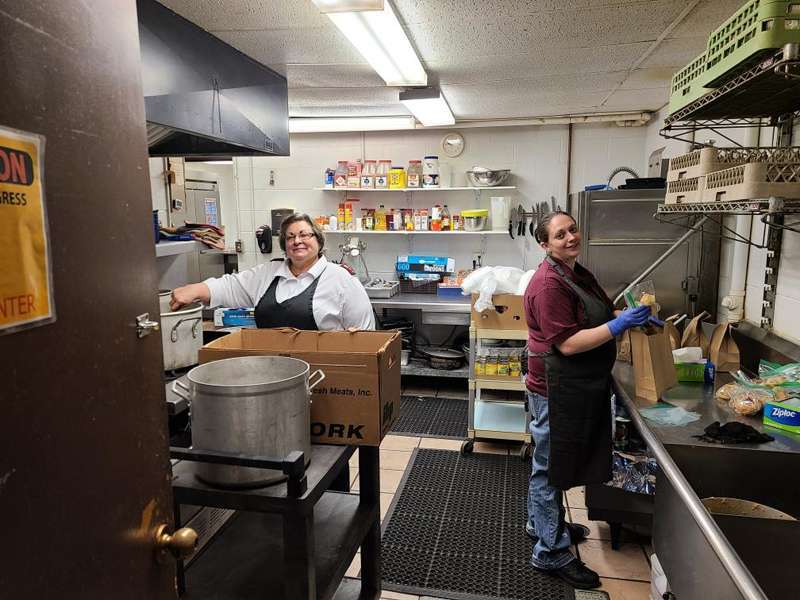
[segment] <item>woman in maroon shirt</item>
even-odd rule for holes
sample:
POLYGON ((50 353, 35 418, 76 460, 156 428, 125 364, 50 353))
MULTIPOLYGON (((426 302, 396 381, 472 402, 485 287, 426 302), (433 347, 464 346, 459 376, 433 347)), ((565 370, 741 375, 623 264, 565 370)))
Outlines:
POLYGON ((574 219, 567 213, 558 211, 549 214, 539 223, 535 235, 547 256, 535 273, 525 293, 524 303, 529 332, 527 347, 529 354, 526 382, 534 443, 532 472, 529 487, 527 532, 535 541, 531 563, 536 568, 561 578, 578 588, 591 588, 600 586, 600 578, 569 551, 570 545, 586 537, 588 529, 581 525, 565 523, 562 491, 578 485, 607 482, 611 477, 611 426, 610 393, 611 372, 616 356, 615 337, 631 327, 645 324, 650 316, 649 306, 615 313, 612 303, 591 273, 576 262, 581 250, 581 237, 574 219))

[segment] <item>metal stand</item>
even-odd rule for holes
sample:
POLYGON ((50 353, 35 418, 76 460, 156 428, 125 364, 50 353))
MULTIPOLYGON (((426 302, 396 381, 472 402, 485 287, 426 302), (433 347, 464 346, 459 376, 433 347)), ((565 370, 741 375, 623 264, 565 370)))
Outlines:
POLYGON ((380 594, 380 568, 379 448, 362 446, 359 451, 360 495, 327 491, 354 452, 354 447, 313 445, 310 466, 302 472, 303 453, 293 453, 285 461, 175 449, 172 456, 184 459, 173 467, 173 490, 176 507, 176 524, 180 523, 177 505, 184 504, 229 508, 238 511, 185 572, 182 560, 178 565, 178 592, 194 600, 244 596, 299 600, 361 599, 376 600, 380 594), (218 489, 196 479, 197 461, 285 469, 289 478, 287 482, 255 489, 218 489), (342 578, 360 545, 361 551, 361 582, 342 578))

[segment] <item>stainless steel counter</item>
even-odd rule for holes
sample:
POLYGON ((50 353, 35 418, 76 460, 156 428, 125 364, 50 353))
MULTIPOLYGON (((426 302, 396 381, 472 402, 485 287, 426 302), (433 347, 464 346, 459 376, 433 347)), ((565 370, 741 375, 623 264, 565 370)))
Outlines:
MULTIPOLYGON (((683 427, 662 426, 644 419, 638 410, 652 403, 635 397, 631 365, 618 363, 614 369, 615 391, 630 412, 632 420, 659 464, 653 534, 654 547, 675 595, 682 600, 732 600, 736 599, 757 600, 784 598, 788 584, 773 574, 790 567, 799 527, 798 522, 743 518, 738 520, 747 524, 730 523, 737 517, 713 517, 699 499, 712 496, 733 497, 764 503, 800 518, 800 496, 794 475, 800 467, 800 436, 763 427, 758 418, 740 417, 713 399, 713 387, 696 384, 675 386, 663 395, 665 401, 702 415, 699 420, 683 427), (734 420, 746 423, 774 437, 774 442, 756 445, 709 444, 694 438, 709 424, 717 420, 723 422, 734 420), (783 548, 778 552, 764 552, 764 548, 776 542, 783 548), (740 535, 743 528, 748 530, 748 536, 740 535)), ((719 385, 729 379, 719 376, 719 385)))
MULTIPOLYGON (((645 421, 649 430, 655 435, 664 446, 700 446, 708 449, 709 444, 694 437, 703 434, 705 427, 716 421, 723 423, 737 421, 751 426, 757 430, 773 437, 775 441, 763 444, 714 444, 714 448, 771 452, 788 452, 800 454, 800 435, 764 426, 760 414, 755 417, 746 417, 738 415, 725 404, 714 400, 714 392, 716 388, 733 380, 727 373, 719 373, 715 387, 698 383, 680 383, 664 393, 662 399, 667 403, 701 415, 700 419, 681 427, 665 426, 649 421, 645 421)), ((633 369, 629 363, 617 363, 614 370, 615 381, 624 393, 626 403, 637 408, 644 408, 653 405, 649 401, 635 397, 634 389, 633 369)))
POLYGON ((378 309, 388 308, 399 309, 407 309, 420 310, 424 312, 453 313, 469 314, 471 311, 471 305, 470 298, 466 296, 458 298, 443 298, 433 294, 418 294, 400 293, 391 298, 385 299, 375 298, 371 299, 372 306, 378 309))

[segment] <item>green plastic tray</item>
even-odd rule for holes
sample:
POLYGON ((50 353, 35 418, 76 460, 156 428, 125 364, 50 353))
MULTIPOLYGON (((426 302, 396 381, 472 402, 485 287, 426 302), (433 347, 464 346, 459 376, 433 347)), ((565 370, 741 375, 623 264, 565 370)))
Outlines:
POLYGON ((669 110, 671 115, 754 64, 767 53, 778 49, 789 43, 800 43, 800 3, 796 0, 752 0, 743 6, 710 35, 705 52, 675 74, 672 80, 669 110))

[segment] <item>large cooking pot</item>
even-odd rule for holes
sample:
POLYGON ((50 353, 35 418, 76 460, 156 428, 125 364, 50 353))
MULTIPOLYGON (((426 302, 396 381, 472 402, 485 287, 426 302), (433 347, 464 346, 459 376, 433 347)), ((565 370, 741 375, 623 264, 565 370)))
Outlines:
MULTIPOLYGON (((164 312, 160 314, 164 365, 164 370, 172 370, 192 366, 198 364, 198 352, 203 343, 202 320, 202 304, 196 303, 175 312, 164 312)), ((160 292, 159 299, 161 305, 162 299, 160 292)))
POLYGON ((162 314, 170 312, 170 305, 172 290, 168 289, 162 289, 158 290, 160 314, 162 314))
MULTIPOLYGON (((317 370, 309 377, 310 365, 302 360, 277 356, 254 356, 224 359, 197 366, 188 373, 189 386, 177 380, 173 383, 173 391, 191 403, 192 444, 195 449, 239 453, 250 456, 264 456, 283 459, 292 451, 304 451, 306 463, 310 461, 310 396, 312 388, 324 379, 322 371, 317 370)), ((198 478, 211 485, 226 487, 259 487, 285 480, 284 474, 278 470, 199 463, 198 478)))

